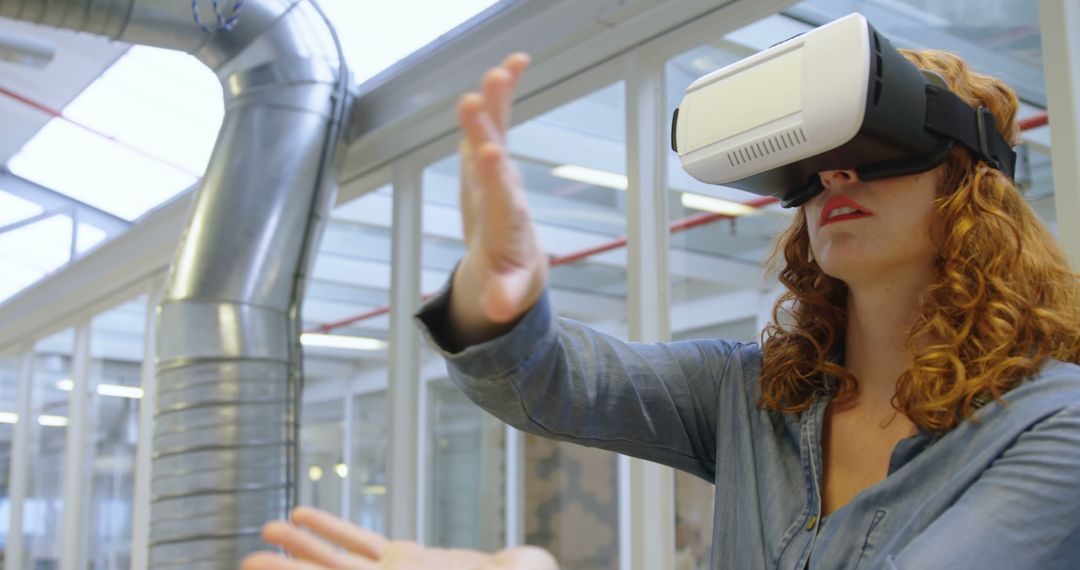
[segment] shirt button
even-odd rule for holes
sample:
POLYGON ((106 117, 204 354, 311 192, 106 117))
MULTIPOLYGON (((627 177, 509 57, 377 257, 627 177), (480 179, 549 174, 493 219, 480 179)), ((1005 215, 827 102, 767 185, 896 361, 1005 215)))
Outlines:
POLYGON ((805 529, 809 531, 814 529, 818 519, 817 515, 811 515, 807 521, 805 529))

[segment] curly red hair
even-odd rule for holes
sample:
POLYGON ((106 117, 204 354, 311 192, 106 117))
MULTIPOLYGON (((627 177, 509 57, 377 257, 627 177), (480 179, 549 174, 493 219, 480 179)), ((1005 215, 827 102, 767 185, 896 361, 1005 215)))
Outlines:
MULTIPOLYGON (((957 147, 948 158, 935 204, 943 235, 936 266, 936 279, 927 291, 917 321, 908 332, 909 367, 898 380, 892 406, 921 428, 936 432, 948 431, 973 413, 981 401, 998 398, 1038 371, 1046 357, 1080 364, 1080 282, 1053 237, 1006 175, 975 160, 970 151, 957 147), (917 343, 913 339, 940 339, 917 343)), ((845 345, 847 285, 827 275, 807 255, 810 245, 805 214, 800 208, 791 226, 780 236, 768 264, 775 269, 780 254, 786 263, 778 275, 786 290, 773 308, 773 321, 762 333, 764 358, 760 407, 790 413, 804 411, 828 388, 841 404, 857 395, 859 381, 841 365, 828 360, 845 345), (839 381, 831 387, 824 385, 824 373, 839 381)), ((973 107, 984 106, 992 112, 1003 135, 1015 144, 1020 133, 1014 118, 1019 105, 1015 93, 1000 80, 972 71, 959 56, 935 50, 900 50, 920 68, 941 74, 951 89, 973 107)))

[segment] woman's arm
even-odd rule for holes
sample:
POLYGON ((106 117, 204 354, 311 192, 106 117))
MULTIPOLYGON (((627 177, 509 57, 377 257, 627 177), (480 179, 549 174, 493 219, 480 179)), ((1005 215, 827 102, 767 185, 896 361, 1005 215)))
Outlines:
POLYGON ((473 401, 503 421, 519 429, 545 437, 607 449, 676 467, 711 481, 714 475, 718 429, 735 415, 728 412, 742 406, 744 413, 754 413, 755 403, 753 382, 761 360, 758 346, 718 340, 702 340, 655 344, 627 342, 602 333, 574 320, 556 318, 545 293, 507 334, 453 353, 443 339, 454 332, 446 327, 447 291, 427 302, 418 317, 421 327, 446 360, 451 378, 473 401))

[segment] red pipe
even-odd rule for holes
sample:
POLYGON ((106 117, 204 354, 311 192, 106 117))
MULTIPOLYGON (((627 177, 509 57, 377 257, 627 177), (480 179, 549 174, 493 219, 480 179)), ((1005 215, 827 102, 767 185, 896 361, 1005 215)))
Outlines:
POLYGON ((1019 121, 1019 127, 1021 131, 1025 131, 1044 126, 1048 124, 1048 113, 1045 112, 1038 115, 1033 116, 1023 120, 1019 121))
POLYGON ((53 117, 63 118, 62 113, 45 105, 40 103, 0 86, 0 93, 28 106, 49 115, 53 117))

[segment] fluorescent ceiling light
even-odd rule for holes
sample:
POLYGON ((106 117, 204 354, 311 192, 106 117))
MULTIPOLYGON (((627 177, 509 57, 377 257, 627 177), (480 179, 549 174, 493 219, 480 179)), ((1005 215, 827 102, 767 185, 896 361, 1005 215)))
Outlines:
POLYGON ((38 422, 41 426, 56 427, 66 427, 68 424, 68 418, 63 416, 43 415, 38 417, 38 422))
POLYGON ((18 416, 16 413, 8 412, 0 412, 0 423, 10 424, 14 424, 18 422, 18 416))
POLYGON ((318 466, 312 466, 309 470, 309 477, 311 481, 316 482, 320 481, 323 476, 323 470, 318 466))
POLYGON ((387 487, 384 485, 364 485, 362 488, 362 492, 367 494, 376 495, 387 495, 387 487))
POLYGON ((98 384, 97 389, 98 395, 136 399, 141 399, 144 393, 142 388, 133 386, 106 384, 98 384))
POLYGON ((625 191, 628 186, 628 180, 627 176, 575 165, 563 165, 553 169, 551 174, 557 177, 584 183, 596 186, 606 187, 625 191))
MULTIPOLYGON (((98 394, 104 396, 138 399, 143 397, 144 392, 142 388, 133 386, 109 384, 99 384, 96 389, 98 394)), ((73 390, 74 384, 71 379, 63 379, 58 381, 55 386, 58 390, 69 392, 73 390)))
POLYGON ((311 347, 332 348, 348 350, 377 350, 386 348, 388 342, 378 339, 365 337, 312 333, 303 333, 300 339, 303 346, 311 347))
POLYGON ((343 479, 348 476, 348 466, 343 463, 340 463, 335 466, 335 472, 338 477, 343 479))
POLYGON ((683 192, 681 196, 681 203, 684 207, 709 212, 719 213, 734 216, 739 216, 755 214, 759 211, 755 208, 734 202, 687 192, 683 192))

